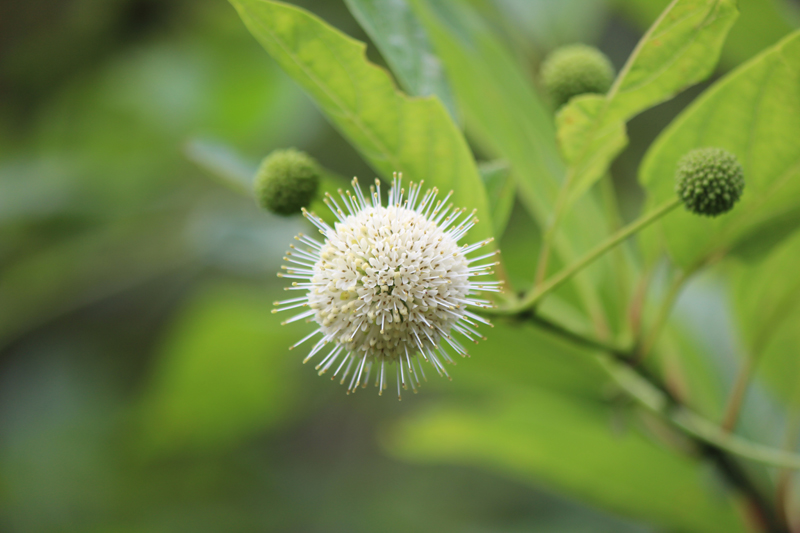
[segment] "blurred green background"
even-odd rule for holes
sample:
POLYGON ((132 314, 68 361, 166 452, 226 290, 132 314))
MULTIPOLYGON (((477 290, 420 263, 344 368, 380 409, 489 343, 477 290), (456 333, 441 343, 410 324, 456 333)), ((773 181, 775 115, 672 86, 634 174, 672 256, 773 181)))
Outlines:
MULTIPOLYGON (((491 337, 478 356, 454 369, 455 384, 439 380, 400 402, 369 389, 353 396, 300 363, 303 354, 286 349, 306 331, 302 325, 282 327, 270 311, 283 286, 275 276, 284 251, 305 221, 267 215, 194 162, 198 150, 234 150, 250 166, 275 148, 295 146, 341 175, 371 178, 374 174, 252 38, 232 8, 222 0, 4 0, 0 6, 0 532, 433 531, 635 532, 661 530, 585 506, 524 474, 486 468, 409 462, 395 452, 395 422, 420 408, 454 396, 461 402, 480 402, 481 393, 469 387, 491 363, 491 337)), ((474 5, 498 24, 534 74, 543 54, 557 45, 578 41, 598 44, 619 68, 643 31, 666 3, 659 0, 530 0, 473 0, 474 5)), ((791 30, 797 21, 797 2, 741 0, 742 17, 731 34, 719 72, 741 63, 791 30)), ((624 217, 633 219, 643 201, 634 176, 642 154, 659 130, 701 90, 697 88, 637 118, 629 125, 631 146, 613 166, 624 217)), ((296 1, 358 40, 369 41, 341 1, 296 1)), ((514 386, 537 391, 548 378, 512 370, 514 386)), ((580 395, 582 375, 554 374, 580 395)), ((489 386, 501 390, 508 384, 495 376, 489 386)), ((372 45, 369 58, 384 63, 372 45)), ((505 240, 524 239, 512 229, 505 240)), ((526 221, 518 207, 512 216, 526 221)))

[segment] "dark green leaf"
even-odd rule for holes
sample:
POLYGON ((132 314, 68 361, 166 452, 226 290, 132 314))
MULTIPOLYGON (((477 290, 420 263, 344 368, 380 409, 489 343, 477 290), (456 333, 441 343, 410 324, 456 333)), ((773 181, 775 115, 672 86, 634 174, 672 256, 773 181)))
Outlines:
POLYGON ((434 95, 439 98, 456 121, 458 116, 450 88, 440 61, 433 51, 424 28, 417 19, 406 0, 345 0, 346 5, 379 49, 402 85, 409 94, 416 96, 434 95))

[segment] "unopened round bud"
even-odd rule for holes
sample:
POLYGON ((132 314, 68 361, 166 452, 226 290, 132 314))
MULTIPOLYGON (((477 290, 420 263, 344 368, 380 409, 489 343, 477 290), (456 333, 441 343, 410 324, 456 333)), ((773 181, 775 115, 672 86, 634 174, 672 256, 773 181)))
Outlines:
POLYGON ((263 208, 276 214, 285 216, 300 213, 302 207, 309 205, 316 194, 320 179, 320 167, 311 157, 304 153, 293 149, 275 151, 265 158, 258 169, 254 182, 254 190, 257 202, 263 208))
POLYGON ((580 44, 575 44, 556 49, 546 58, 541 67, 541 79, 557 109, 565 104, 573 97, 581 94, 592 93, 604 94, 610 87, 614 79, 614 69, 608 58, 601 52, 593 47, 580 44))
POLYGON ((745 186, 743 169, 735 155, 721 148, 702 148, 691 151, 678 162, 676 177, 676 191, 687 210, 696 214, 713 217, 729 211, 740 198, 745 186))

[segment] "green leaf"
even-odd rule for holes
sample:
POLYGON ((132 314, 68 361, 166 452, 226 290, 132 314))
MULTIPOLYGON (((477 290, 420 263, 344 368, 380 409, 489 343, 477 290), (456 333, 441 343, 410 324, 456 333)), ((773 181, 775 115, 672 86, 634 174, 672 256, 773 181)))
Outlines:
MULTIPOLYGON (((791 10, 784 0, 738 0, 738 8, 742 15, 730 32, 723 48, 721 64, 727 67, 734 66, 750 59, 767 47, 771 46, 784 37, 800 24, 800 19, 791 10)), ((665 8, 670 0, 616 0, 623 14, 644 29, 665 8)))
POLYGON ((444 191, 455 190, 451 199, 456 205, 478 210, 482 222, 469 232, 473 241, 492 237, 492 226, 485 191, 467 143, 440 101, 436 97, 411 98, 398 91, 385 71, 366 60, 364 44, 345 35, 304 10, 285 4, 263 0, 231 0, 250 31, 291 77, 302 86, 326 115, 384 178, 389 178, 394 171, 402 172, 406 178, 416 182, 423 181, 444 191))
POLYGON ((674 0, 642 38, 606 95, 585 95, 574 99, 559 112, 557 119, 559 141, 568 166, 569 203, 588 190, 607 170, 613 160, 627 144, 624 123, 642 111, 669 99, 682 90, 704 79, 712 73, 728 31, 738 15, 735 0, 674 0))
POLYGON ((158 359, 142 405, 142 447, 149 452, 167 452, 185 449, 211 451, 238 444, 241 440, 280 421, 291 408, 294 398, 294 383, 288 364, 298 362, 286 350, 296 336, 289 328, 280 328, 270 310, 270 300, 264 295, 255 295, 249 287, 221 286, 206 290, 194 299, 181 313, 158 350, 158 359))
POLYGON ((509 165, 503 161, 496 161, 479 165, 479 171, 483 179, 490 205, 490 211, 494 225, 494 232, 497 237, 502 236, 509 220, 514 203, 516 190, 509 165))
POLYGON ((800 232, 796 232, 758 264, 739 266, 733 281, 736 313, 742 338, 746 347, 747 356, 756 360, 758 373, 784 402, 800 403, 800 395, 797 385, 800 380, 800 360, 797 356, 797 348, 800 344, 800 330, 796 327, 800 320, 800 279, 797 266, 800 262, 800 232))
POLYGON ((529 80, 509 53, 480 18, 463 3, 448 1, 413 0, 413 4, 435 45, 462 106, 471 134, 492 152, 508 160, 520 185, 521 194, 531 206, 536 217, 546 217, 563 173, 563 168, 555 142, 555 133, 550 112, 533 90, 529 80))
MULTIPOLYGON (((488 26, 466 3, 449 0, 412 0, 415 10, 428 31, 443 62, 464 113, 469 132, 488 153, 509 162, 521 201, 539 226, 545 228, 551 217, 564 171, 555 141, 555 133, 550 112, 533 89, 529 78, 514 58, 488 26)), ((571 284, 587 313, 601 330, 618 329, 616 324, 606 325, 604 316, 621 317, 626 295, 614 289, 619 286, 613 279, 616 274, 609 261, 604 258, 581 275, 571 284)), ((555 242, 556 255, 563 265, 570 263, 606 236, 605 217, 593 198, 586 196, 564 220, 555 242)), ((528 254, 528 277, 532 279, 535 269, 535 250, 528 254)))
POLYGON ((439 98, 456 122, 458 116, 453 96, 440 61, 434 53, 424 28, 417 19, 406 0, 345 0, 346 5, 376 45, 403 87, 410 94, 416 96, 434 95, 439 98))
POLYGON ((540 387, 569 394, 578 397, 603 399, 607 393, 609 381, 606 373, 588 351, 532 325, 506 319, 494 320, 494 328, 482 330, 488 339, 469 347, 469 359, 457 361, 457 366, 450 371, 453 381, 433 379, 427 384, 442 388, 442 392, 463 388, 473 393, 477 390, 482 393, 488 390, 526 390, 532 387, 540 387))
MULTIPOLYGON (((677 210, 658 223, 651 231, 660 232, 671 257, 681 267, 692 267, 710 256, 755 240, 768 240, 774 244, 797 219, 800 194, 800 100, 800 31, 795 33, 717 82, 680 115, 659 137, 645 156, 639 177, 648 192, 648 204, 652 206, 673 197, 675 164, 686 152, 699 147, 721 147, 737 155, 744 168, 746 186, 742 199, 730 213, 712 219, 695 216, 683 210, 677 210), (764 233, 769 228, 770 236, 764 233)), ((642 238, 660 238, 645 231, 642 238)), ((751 246, 748 254, 754 255, 751 246)))
POLYGON ((674 530, 725 533, 746 531, 731 502, 710 490, 714 488, 702 464, 656 444, 633 427, 625 427, 626 411, 616 412, 608 405, 535 389, 521 393, 509 393, 481 407, 445 406, 430 409, 408 418, 394 428, 384 440, 390 452, 406 460, 478 465, 538 486, 543 483, 554 489, 629 516, 646 519, 674 530), (613 429, 616 415, 619 428, 613 429))
POLYGON ((590 94, 573 98, 557 115, 558 138, 564 158, 568 165, 567 174, 569 183, 565 186, 569 188, 567 206, 573 203, 607 172, 614 158, 627 146, 628 142, 624 120, 608 119, 608 99, 598 95, 590 94))

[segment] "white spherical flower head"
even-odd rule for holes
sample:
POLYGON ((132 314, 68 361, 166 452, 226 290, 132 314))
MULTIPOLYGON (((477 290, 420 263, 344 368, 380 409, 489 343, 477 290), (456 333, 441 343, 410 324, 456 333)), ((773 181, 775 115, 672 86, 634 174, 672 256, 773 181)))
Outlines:
POLYGON ((285 259, 291 263, 280 276, 301 279, 288 288, 305 291, 305 296, 276 303, 277 311, 302 307, 310 308, 284 323, 305 319, 318 323, 319 328, 291 348, 318 334, 322 335, 305 360, 332 346, 316 367, 321 375, 336 365, 333 378, 341 374, 341 384, 351 375, 347 392, 354 392, 359 385, 366 386, 374 367, 379 395, 386 388, 387 366, 394 364, 399 397, 401 388, 416 390, 425 376, 420 359, 429 362, 440 375, 448 375, 443 363, 454 363, 449 350, 464 357, 468 355, 462 344, 450 335, 454 331, 475 342, 482 336, 475 330, 477 323, 490 324, 486 320, 468 310, 467 306, 488 307, 490 302, 472 297, 478 291, 500 291, 500 282, 475 282, 474 277, 491 274, 493 263, 471 266, 475 262, 493 257, 496 252, 472 258, 466 257, 492 240, 462 246, 457 243, 478 220, 447 204, 450 195, 437 202, 437 189, 428 190, 420 200, 421 186, 410 183, 408 197, 396 175, 386 206, 382 206, 379 180, 371 190, 371 202, 367 201, 354 178, 355 195, 338 191, 347 214, 331 196, 327 195, 326 202, 339 220, 333 228, 314 214, 303 211, 326 238, 322 243, 301 234, 295 238, 305 245, 304 250, 293 246, 285 259))

